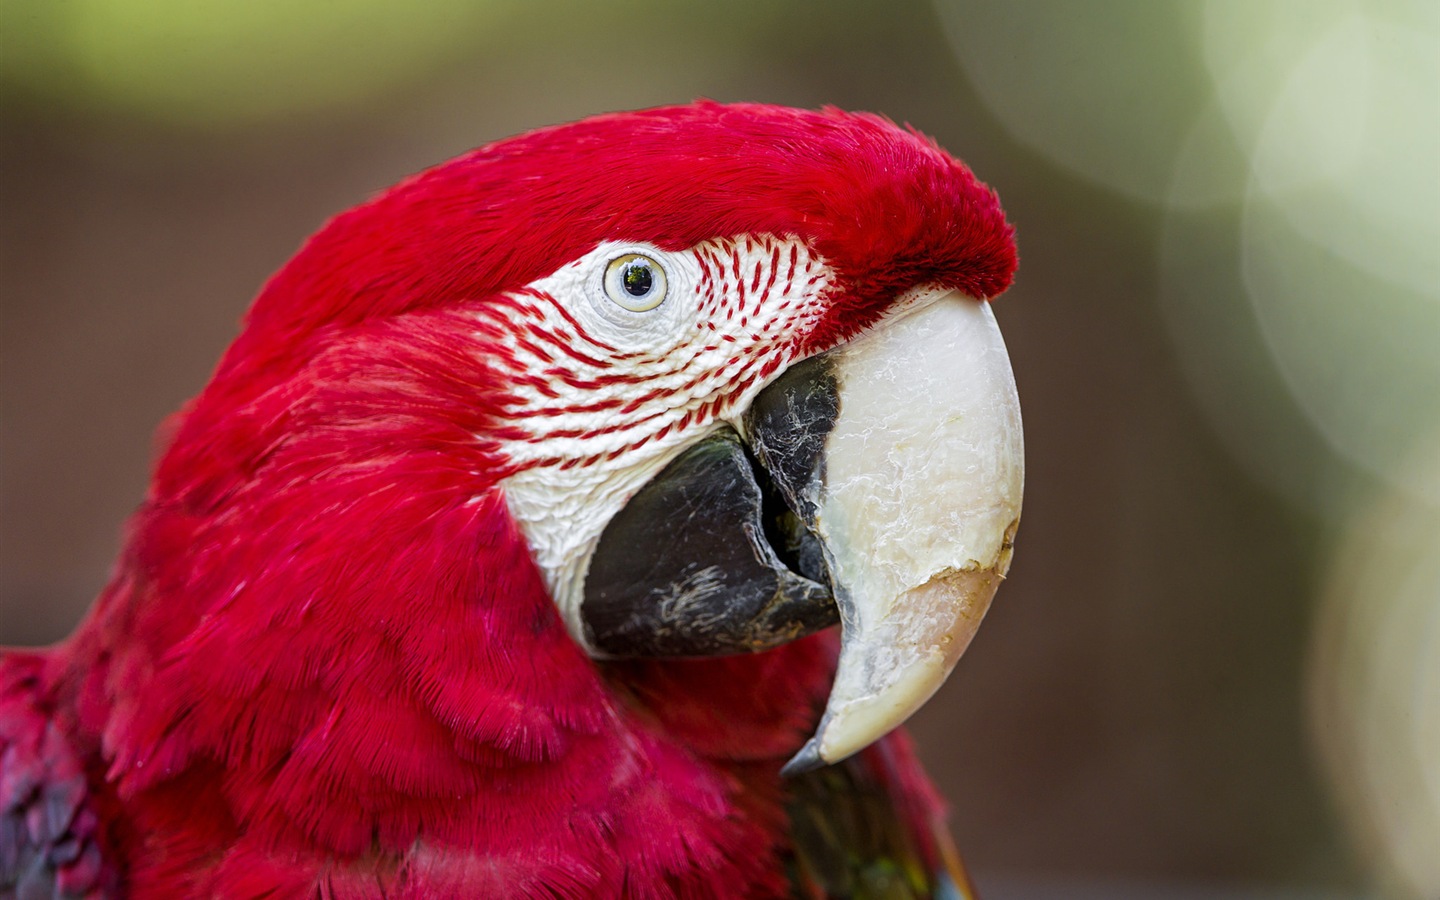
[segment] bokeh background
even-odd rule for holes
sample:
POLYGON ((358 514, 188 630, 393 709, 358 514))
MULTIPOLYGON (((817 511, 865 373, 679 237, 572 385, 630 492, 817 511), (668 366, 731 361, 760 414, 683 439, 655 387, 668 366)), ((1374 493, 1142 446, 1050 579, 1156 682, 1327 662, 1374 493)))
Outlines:
POLYGON ((1015 567, 976 643, 912 729, 954 809, 953 831, 988 897, 1440 897, 1440 3, 1429 0, 1135 0, 1109 3, 741 0, 729 3, 554 0, 0 0, 0 643, 48 643, 70 630, 102 584, 126 517, 144 492, 156 424, 202 385, 259 284, 327 217, 412 171, 499 136, 596 112, 709 97, 876 110, 930 132, 998 189, 1018 231, 1023 263, 1015 287, 996 303, 1026 410, 1029 484, 1015 567))

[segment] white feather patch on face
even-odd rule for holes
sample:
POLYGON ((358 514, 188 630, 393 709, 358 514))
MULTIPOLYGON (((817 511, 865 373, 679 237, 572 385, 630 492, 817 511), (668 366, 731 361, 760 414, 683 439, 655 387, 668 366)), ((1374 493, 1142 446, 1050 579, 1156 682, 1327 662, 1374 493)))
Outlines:
MULTIPOLYGON (((644 244, 609 242, 480 313, 488 341, 502 345, 496 363, 510 374, 512 398, 504 424, 524 437, 504 439, 504 450, 517 472, 502 481, 509 508, 523 532, 555 602, 575 638, 585 644, 580 612, 586 569, 603 529, 624 504, 677 454, 725 422, 735 422, 765 385, 799 357, 798 341, 825 312, 824 294, 834 280, 833 272, 802 240, 768 236, 706 241, 685 251, 669 252, 644 244), (610 262, 629 254, 641 254, 663 268, 668 289, 663 303, 637 313, 609 299, 603 281, 610 262)), ((656 522, 657 540, 664 540, 665 522, 656 522)))

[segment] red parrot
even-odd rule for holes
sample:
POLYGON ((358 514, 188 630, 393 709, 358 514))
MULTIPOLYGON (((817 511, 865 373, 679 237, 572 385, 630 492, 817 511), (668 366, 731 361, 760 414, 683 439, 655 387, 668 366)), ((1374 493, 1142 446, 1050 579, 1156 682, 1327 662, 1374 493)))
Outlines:
POLYGON ((1014 241, 995 194, 930 139, 871 114, 702 103, 596 117, 492 143, 415 176, 330 221, 264 286, 207 387, 166 425, 166 445, 109 582, 76 633, 52 649, 5 651, 0 669, 0 888, 19 897, 966 897, 935 794, 897 726, 935 691, 963 652, 1009 563, 1023 479, 1019 412, 1009 362, 988 303, 1012 281, 1014 241))

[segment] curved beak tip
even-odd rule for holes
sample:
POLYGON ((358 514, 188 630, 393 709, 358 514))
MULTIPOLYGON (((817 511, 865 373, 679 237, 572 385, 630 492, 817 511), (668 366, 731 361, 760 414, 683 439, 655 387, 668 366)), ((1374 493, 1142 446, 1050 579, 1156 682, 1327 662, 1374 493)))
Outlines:
POLYGON ((904 722, 933 696, 949 675, 975 635, 1003 576, 1008 557, 988 567, 946 571, 897 597, 888 616, 874 627, 846 638, 827 709, 814 735, 781 772, 796 774, 850 757, 904 722))
POLYGON ((818 738, 812 737, 782 768, 780 772, 782 777, 792 777, 804 774, 820 768, 829 763, 821 756, 818 738))

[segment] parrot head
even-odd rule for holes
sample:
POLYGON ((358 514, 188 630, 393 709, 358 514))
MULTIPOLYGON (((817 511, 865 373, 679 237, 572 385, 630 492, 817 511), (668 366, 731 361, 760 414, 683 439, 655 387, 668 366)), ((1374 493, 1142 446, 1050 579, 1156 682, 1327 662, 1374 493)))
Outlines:
MULTIPOLYGON (((937 689, 967 645, 1007 569, 1020 510, 1023 463, 1019 411, 1006 351, 987 301, 1008 287, 1016 262, 1011 230, 992 191, 929 139, 871 115, 704 102, 589 119, 496 142, 415 176, 327 223, 265 286, 208 387, 177 417, 119 573, 101 602, 100 618, 139 637, 109 654, 109 683, 154 686, 122 697, 104 729, 113 772, 139 791, 196 756, 252 761, 256 786, 323 769, 339 804, 344 771, 425 794, 469 777, 405 764, 433 744, 537 760, 560 757, 574 736, 601 732, 617 701, 600 695, 599 680, 555 675, 633 660, 759 655, 839 622, 842 642, 820 725, 788 765, 792 773, 845 758, 897 726, 937 689), (380 750, 361 740, 379 728, 389 740, 380 750)), ((297 805, 277 811, 313 833, 350 827, 297 805)))

